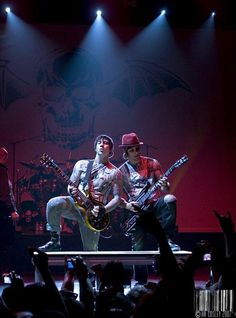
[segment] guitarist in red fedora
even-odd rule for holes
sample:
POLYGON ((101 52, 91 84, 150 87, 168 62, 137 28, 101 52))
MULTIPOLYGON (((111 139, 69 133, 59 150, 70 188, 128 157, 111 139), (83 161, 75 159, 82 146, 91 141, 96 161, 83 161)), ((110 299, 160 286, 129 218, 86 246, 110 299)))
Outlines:
MULTIPOLYGON (((122 198, 121 206, 126 209, 133 212, 134 217, 132 218, 130 223, 128 219, 124 222, 123 227, 126 233, 131 234, 132 240, 132 250, 136 251, 143 250, 145 241, 146 234, 145 230, 139 222, 137 216, 137 210, 136 206, 145 210, 144 206, 155 215, 160 222, 168 238, 168 241, 172 251, 180 251, 180 246, 174 243, 173 239, 177 232, 176 219, 176 197, 173 195, 168 193, 170 185, 166 177, 164 176, 159 162, 155 159, 147 157, 141 155, 141 147, 142 143, 134 132, 122 135, 122 144, 118 146, 124 149, 123 157, 126 161, 119 168, 123 176, 123 189, 127 196, 126 198, 122 198), (143 192, 145 196, 154 183, 158 183, 159 186, 146 202, 139 203, 143 200, 138 200, 137 198, 141 197, 143 192)), ((135 267, 135 279, 142 284, 146 283, 147 277, 147 273, 144 267, 139 265, 135 267)))
POLYGON ((106 228, 109 224, 109 213, 117 207, 120 203, 121 175, 119 169, 112 164, 109 159, 113 154, 113 148, 114 146, 112 138, 106 135, 100 135, 95 139, 94 146, 96 154, 94 160, 80 160, 75 163, 71 176, 67 177, 59 167, 45 154, 41 157, 41 162, 54 168, 59 175, 68 183, 68 196, 60 196, 50 199, 46 206, 47 228, 51 235, 51 240, 39 248, 42 251, 56 251, 61 250, 60 237, 60 225, 61 217, 77 221, 79 226, 84 251, 97 251, 98 247, 100 232, 106 228))

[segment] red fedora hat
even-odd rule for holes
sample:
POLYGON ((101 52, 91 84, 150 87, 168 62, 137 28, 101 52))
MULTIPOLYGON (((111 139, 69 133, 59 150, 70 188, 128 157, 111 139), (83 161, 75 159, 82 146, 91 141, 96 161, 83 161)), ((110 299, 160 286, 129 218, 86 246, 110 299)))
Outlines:
POLYGON ((130 133, 128 134, 124 134, 122 137, 122 144, 118 146, 121 147, 131 147, 139 145, 141 145, 144 143, 142 142, 141 142, 135 133, 130 133))

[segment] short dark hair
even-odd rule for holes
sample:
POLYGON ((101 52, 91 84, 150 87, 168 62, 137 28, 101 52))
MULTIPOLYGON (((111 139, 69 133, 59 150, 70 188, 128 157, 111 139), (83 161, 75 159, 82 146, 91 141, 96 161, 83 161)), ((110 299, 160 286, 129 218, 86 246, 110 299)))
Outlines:
POLYGON ((123 156, 123 159, 127 160, 128 158, 128 150, 134 147, 139 147, 140 149, 140 146, 130 146, 126 147, 122 147, 124 148, 123 156))
POLYGON ((108 140, 108 141, 110 148, 110 158, 113 154, 113 152, 114 144, 113 139, 107 135, 103 134, 102 134, 98 136, 97 136, 94 142, 94 148, 95 150, 98 142, 99 141, 102 139, 104 139, 108 140))

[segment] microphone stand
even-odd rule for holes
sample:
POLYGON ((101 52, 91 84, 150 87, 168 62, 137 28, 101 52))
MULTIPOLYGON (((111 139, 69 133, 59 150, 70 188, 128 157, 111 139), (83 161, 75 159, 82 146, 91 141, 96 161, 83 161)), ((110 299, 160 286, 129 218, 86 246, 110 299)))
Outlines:
POLYGON ((149 149, 151 149, 158 150, 158 147, 152 145, 146 144, 145 143, 146 149, 146 156, 149 157, 149 149))

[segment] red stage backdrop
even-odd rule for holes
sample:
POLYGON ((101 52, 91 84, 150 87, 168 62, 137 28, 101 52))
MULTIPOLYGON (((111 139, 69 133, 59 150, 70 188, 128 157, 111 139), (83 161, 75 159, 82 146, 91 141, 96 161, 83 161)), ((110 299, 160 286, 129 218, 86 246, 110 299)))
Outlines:
POLYGON ((136 132, 144 143, 142 154, 157 158, 160 162, 164 171, 183 155, 187 155, 189 160, 185 165, 174 171, 169 178, 172 192, 178 197, 178 222, 180 232, 218 232, 220 229, 212 211, 215 209, 222 213, 231 212, 236 223, 236 210, 234 198, 235 162, 235 96, 236 50, 235 31, 217 31, 208 27, 194 30, 178 29, 170 29, 154 23, 144 29, 124 27, 111 29, 105 22, 95 23, 90 27, 80 26, 65 26, 29 25, 15 18, 14 22, 0 28, 0 74, 1 78, 0 95, 0 145, 7 147, 10 153, 9 173, 14 182, 17 199, 19 204, 30 196, 37 201, 32 190, 40 191, 39 186, 52 190, 54 181, 43 180, 43 185, 36 180, 40 170, 39 158, 46 151, 63 169, 66 159, 92 158, 94 154, 93 145, 94 138, 99 134, 104 133, 114 138, 115 146, 115 154, 112 160, 115 165, 122 164, 122 151, 118 147, 123 133, 136 132))

